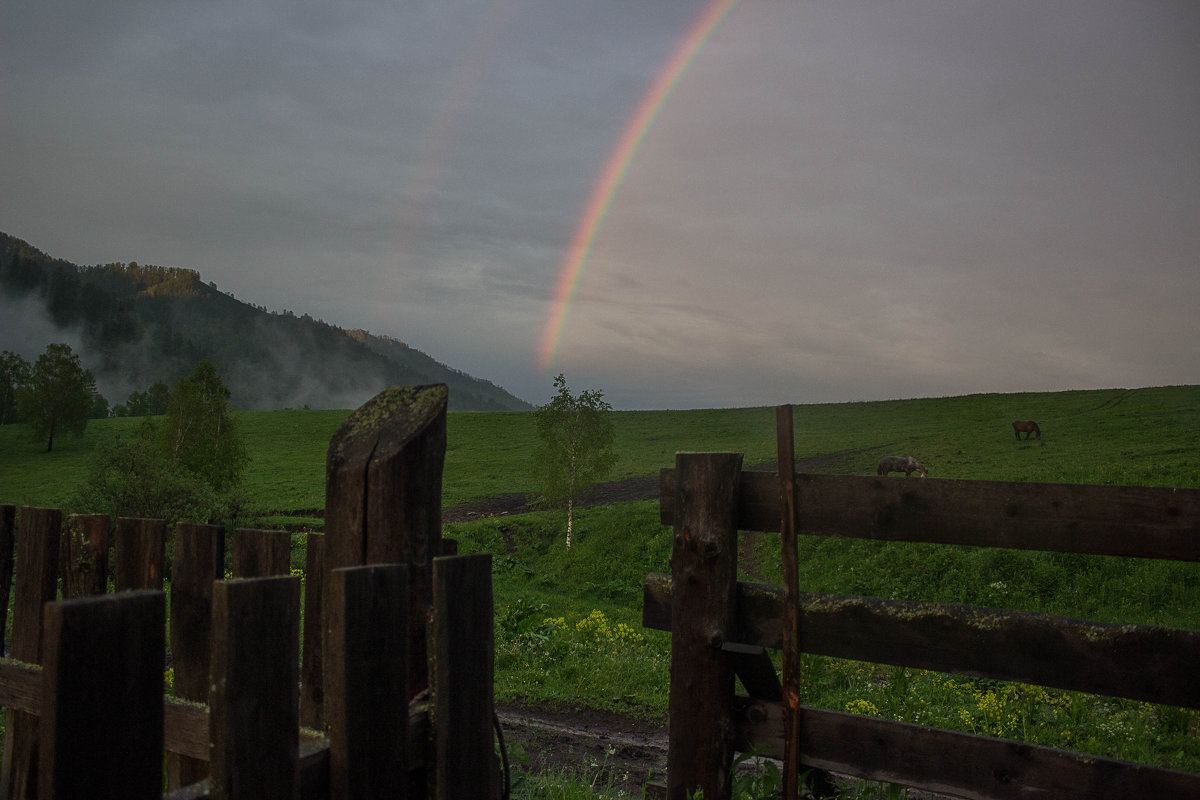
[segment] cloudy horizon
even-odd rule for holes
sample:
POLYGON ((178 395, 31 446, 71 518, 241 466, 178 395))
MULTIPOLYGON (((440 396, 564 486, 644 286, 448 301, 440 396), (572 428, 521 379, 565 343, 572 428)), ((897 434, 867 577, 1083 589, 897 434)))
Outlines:
POLYGON ((136 262, 190 268, 242 300, 400 339, 449 365, 539 404, 551 398, 553 373, 564 372, 573 389, 600 388, 616 408, 692 408, 1200 383, 1200 6, 1181 2, 814 2, 755 0, 736 1, 684 71, 641 140, 592 243, 550 365, 537 363, 557 283, 587 202, 641 100, 699 17, 724 0, 594 4, 523 0, 380 3, 253 2, 197 4, 50 0, 10 8, 0 29, 0 229, 73 264, 136 262))

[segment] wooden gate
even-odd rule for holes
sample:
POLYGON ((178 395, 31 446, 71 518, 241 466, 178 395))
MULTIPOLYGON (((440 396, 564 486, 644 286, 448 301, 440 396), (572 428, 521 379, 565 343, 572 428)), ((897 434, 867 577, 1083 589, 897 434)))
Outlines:
POLYGON ((491 556, 453 556, 453 543, 441 540, 440 507, 447 390, 440 386, 389 389, 353 413, 331 441, 327 463, 327 533, 308 534, 303 623, 301 627, 302 579, 289 576, 291 533, 236 529, 231 538, 230 580, 225 578, 225 530, 217 526, 180 524, 176 529, 170 588, 170 640, 175 696, 163 696, 167 597, 163 590, 165 525, 159 520, 116 520, 113 540, 115 594, 104 594, 109 573, 108 518, 70 515, 51 509, 23 508, 18 529, 14 506, 0 506, 0 597, 9 598, 14 534, 17 546, 11 658, 0 660, 0 704, 7 709, 1 792, 6 798, 163 798, 164 757, 170 800, 209 798, 495 798, 501 781, 493 749, 491 556))
POLYGON ((741 454, 677 454, 675 468, 661 472, 661 519, 675 531, 670 575, 649 574, 644 585, 644 626, 672 631, 667 797, 682 800, 701 789, 706 800, 729 798, 733 752, 767 754, 785 760, 785 795, 795 796, 797 773, 809 767, 966 798, 1059 798, 1200 797, 1200 776, 1022 743, 801 706, 797 698, 799 652, 1046 686, 1200 709, 1200 632, 1138 625, 1107 624, 1018 611, 799 592, 795 582, 796 534, 1025 549, 1189 561, 1200 561, 1200 490, 793 474, 791 408, 779 408, 779 474, 741 471, 741 454), (737 531, 781 532, 785 588, 737 582, 737 531), (766 650, 784 648, 782 683, 766 650), (740 677, 750 696, 734 695, 734 674, 740 677))

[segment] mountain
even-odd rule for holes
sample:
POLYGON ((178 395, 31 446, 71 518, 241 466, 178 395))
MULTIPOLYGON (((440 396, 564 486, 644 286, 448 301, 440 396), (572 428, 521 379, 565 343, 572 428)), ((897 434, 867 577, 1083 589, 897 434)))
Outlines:
POLYGON ((113 405, 161 380, 171 385, 204 358, 213 362, 230 390, 232 405, 240 409, 272 409, 288 407, 354 408, 390 385, 447 383, 451 411, 525 411, 534 407, 490 382, 456 370, 394 338, 340 328, 305 314, 278 313, 233 298, 191 269, 119 263, 82 267, 51 257, 22 240, 0 232, 0 348, 18 351, 32 361, 50 342, 67 342, 96 377, 98 389, 113 405))

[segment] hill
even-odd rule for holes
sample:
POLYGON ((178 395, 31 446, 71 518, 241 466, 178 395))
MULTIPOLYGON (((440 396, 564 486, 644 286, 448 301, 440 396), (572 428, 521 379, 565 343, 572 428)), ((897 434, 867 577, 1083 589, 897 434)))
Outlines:
POLYGON ((390 385, 447 383, 452 411, 522 411, 533 406, 490 382, 467 375, 398 340, 360 330, 348 331, 305 314, 279 313, 237 299, 204 282, 196 270, 129 263, 80 266, 50 256, 19 239, 0 232, 0 311, 5 323, 0 345, 33 360, 50 342, 68 342, 96 377, 99 391, 114 404, 160 380, 172 384, 203 358, 213 361, 231 392, 235 409, 266 410, 290 407, 353 408, 390 385))

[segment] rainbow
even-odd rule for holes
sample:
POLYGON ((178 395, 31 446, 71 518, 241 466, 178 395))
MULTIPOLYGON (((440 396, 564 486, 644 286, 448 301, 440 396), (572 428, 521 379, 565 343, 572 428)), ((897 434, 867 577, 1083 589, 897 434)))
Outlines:
POLYGON ((580 281, 590 250, 625 175, 645 136, 668 97, 698 52, 740 0, 711 0, 691 25, 685 35, 640 101, 625 127, 591 191, 568 248, 559 272, 549 314, 544 325, 538 351, 538 362, 541 370, 548 370, 554 361, 571 304, 580 281))

